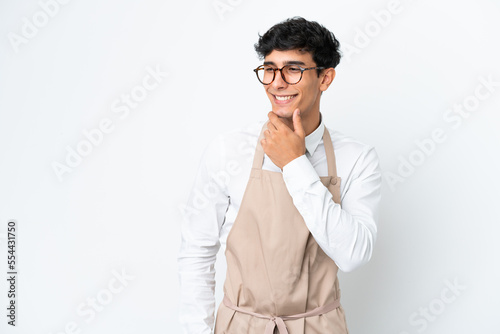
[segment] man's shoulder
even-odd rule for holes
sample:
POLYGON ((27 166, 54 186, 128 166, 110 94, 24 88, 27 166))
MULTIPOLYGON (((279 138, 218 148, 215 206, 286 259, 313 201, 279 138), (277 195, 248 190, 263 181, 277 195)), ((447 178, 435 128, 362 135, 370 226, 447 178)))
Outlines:
POLYGON ((251 136, 258 137, 263 126, 266 121, 267 120, 257 120, 259 121, 255 121, 243 124, 239 126, 219 134, 223 137, 230 139, 240 136, 251 136))
POLYGON ((347 150, 355 152, 360 152, 367 151, 373 148, 373 146, 362 141, 337 129, 326 126, 331 138, 333 146, 334 146, 334 150, 347 150))
POLYGON ((329 132, 337 159, 343 163, 351 166, 373 164, 378 164, 379 158, 374 146, 345 133, 337 129, 326 127, 329 132))
POLYGON ((240 156, 246 153, 251 154, 255 149, 258 137, 265 122, 265 120, 261 120, 243 124, 239 126, 220 132, 211 139, 206 145, 205 152, 213 156, 223 157, 221 159, 229 159, 235 156, 240 156))
POLYGON ((241 125, 219 133, 214 140, 220 144, 226 147, 231 147, 235 145, 240 144, 243 142, 252 141, 252 142, 256 141, 265 122, 265 120, 260 120, 247 123, 241 125))

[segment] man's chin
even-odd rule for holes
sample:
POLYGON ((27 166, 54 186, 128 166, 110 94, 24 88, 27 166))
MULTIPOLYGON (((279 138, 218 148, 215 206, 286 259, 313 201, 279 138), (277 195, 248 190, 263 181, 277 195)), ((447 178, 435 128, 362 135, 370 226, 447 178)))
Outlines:
POLYGON ((283 118, 293 118, 293 110, 288 109, 290 108, 283 109, 285 108, 273 108, 273 110, 272 110, 278 117, 283 118))

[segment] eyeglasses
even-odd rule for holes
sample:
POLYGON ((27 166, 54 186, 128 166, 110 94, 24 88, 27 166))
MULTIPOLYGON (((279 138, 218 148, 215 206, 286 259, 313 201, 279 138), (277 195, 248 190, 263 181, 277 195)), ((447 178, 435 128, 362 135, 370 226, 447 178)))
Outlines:
POLYGON ((283 79, 287 84, 293 85, 298 83, 302 78, 303 72, 307 70, 318 69, 323 69, 326 67, 314 67, 304 68, 300 66, 296 65, 286 65, 281 68, 275 68, 269 65, 262 65, 253 70, 256 74, 258 79, 262 84, 267 85, 273 82, 275 78, 276 71, 280 71, 283 79))

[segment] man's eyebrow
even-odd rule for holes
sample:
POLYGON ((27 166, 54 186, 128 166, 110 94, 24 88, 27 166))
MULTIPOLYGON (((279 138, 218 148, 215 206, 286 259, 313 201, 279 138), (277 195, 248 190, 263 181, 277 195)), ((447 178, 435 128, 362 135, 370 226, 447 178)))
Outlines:
MULTIPOLYGON (((301 61, 291 60, 284 62, 284 65, 305 65, 305 63, 301 61)), ((272 61, 266 61, 265 60, 264 65, 272 65, 276 66, 276 64, 272 61)))

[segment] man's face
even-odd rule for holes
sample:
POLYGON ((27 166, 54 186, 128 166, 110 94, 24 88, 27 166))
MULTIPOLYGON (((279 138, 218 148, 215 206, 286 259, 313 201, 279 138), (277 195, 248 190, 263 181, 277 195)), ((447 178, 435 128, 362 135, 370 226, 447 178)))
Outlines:
MULTIPOLYGON (((283 79, 280 72, 276 72, 274 81, 268 85, 263 85, 272 105, 272 111, 281 117, 292 118, 295 109, 299 108, 304 118, 316 109, 319 113, 319 103, 321 94, 320 85, 323 76, 318 77, 316 69, 304 71, 302 78, 297 84, 291 85, 286 83, 283 79), (290 100, 282 98, 291 96, 290 100)), ((264 65, 270 65, 276 68, 280 68, 285 65, 290 64, 295 64, 305 68, 317 66, 312 59, 312 55, 308 52, 302 53, 297 50, 280 51, 274 50, 264 59, 264 65)))

